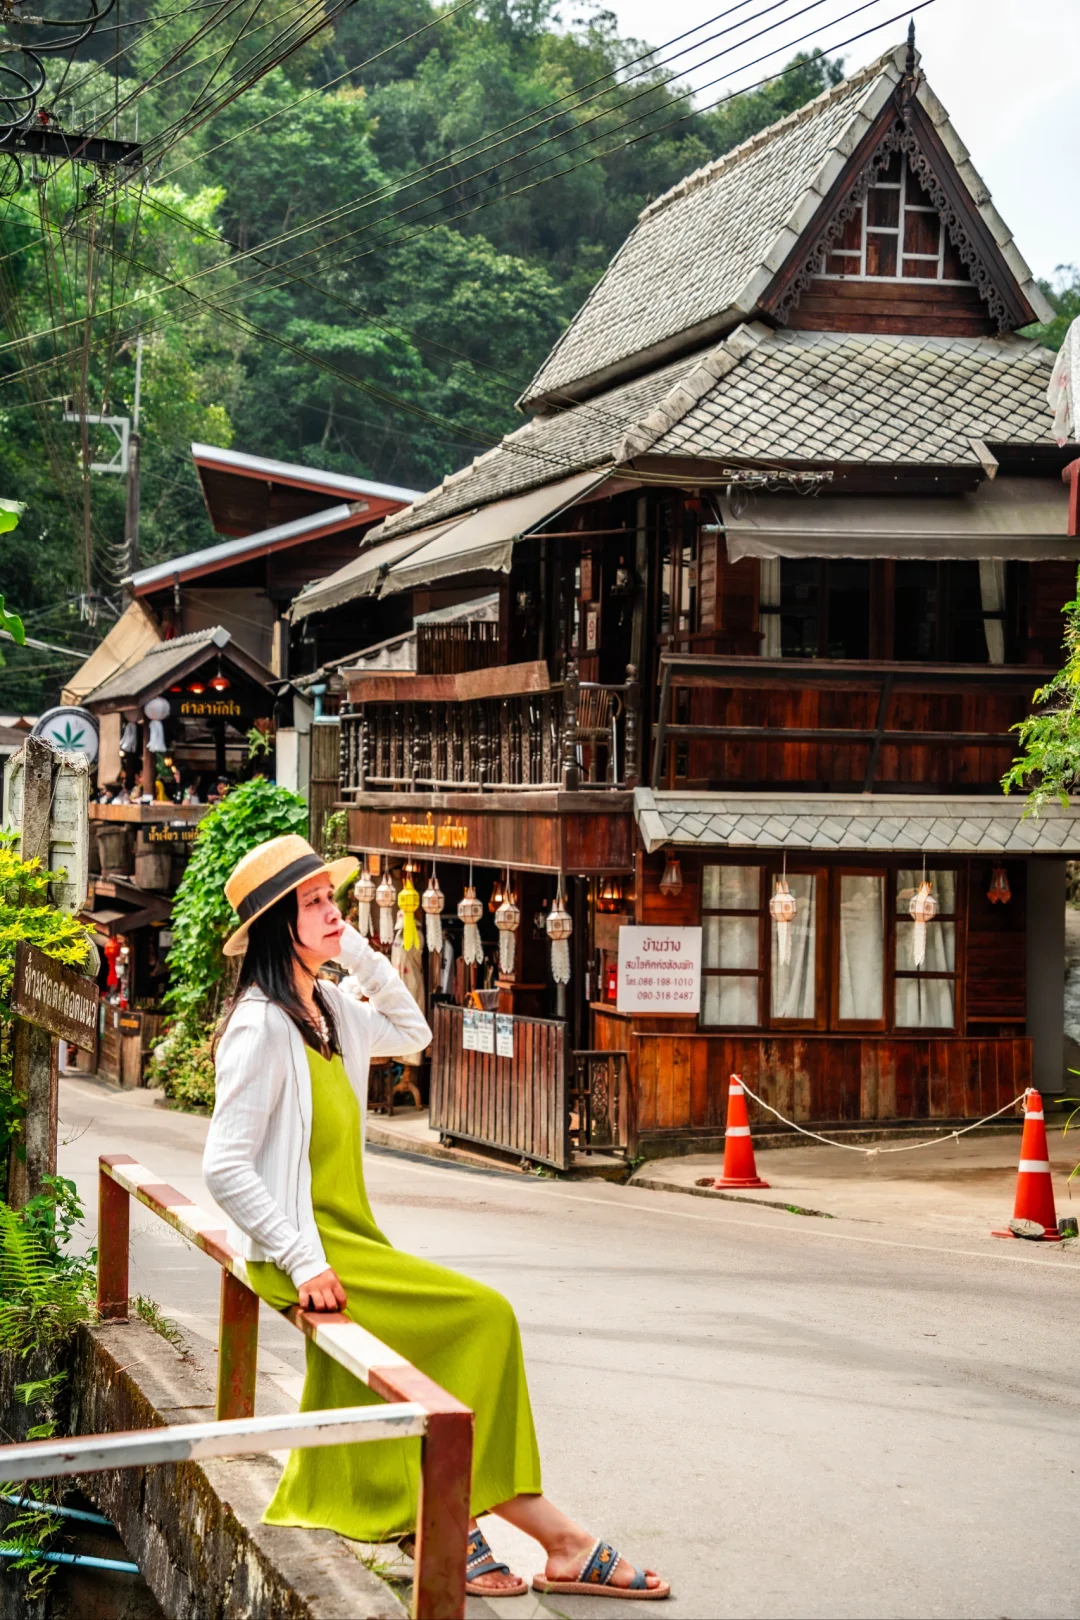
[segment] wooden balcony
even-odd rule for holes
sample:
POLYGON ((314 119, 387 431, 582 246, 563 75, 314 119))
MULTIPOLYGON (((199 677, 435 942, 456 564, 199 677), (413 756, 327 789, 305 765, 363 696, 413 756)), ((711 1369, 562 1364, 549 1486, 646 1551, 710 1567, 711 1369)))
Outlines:
POLYGON ((944 665, 782 659, 666 653, 661 656, 658 719, 653 731, 652 787, 688 784, 703 788, 872 790, 995 791, 1019 746, 1012 728, 1030 713, 1034 689, 1045 676, 1038 666, 944 665))
POLYGON ((451 792, 468 793, 574 791, 584 787, 626 789, 638 781, 638 685, 632 665, 623 684, 580 682, 576 664, 570 664, 565 682, 551 683, 543 661, 448 675, 358 676, 349 679, 349 701, 341 712, 340 796, 346 803, 370 792, 411 793, 451 792))

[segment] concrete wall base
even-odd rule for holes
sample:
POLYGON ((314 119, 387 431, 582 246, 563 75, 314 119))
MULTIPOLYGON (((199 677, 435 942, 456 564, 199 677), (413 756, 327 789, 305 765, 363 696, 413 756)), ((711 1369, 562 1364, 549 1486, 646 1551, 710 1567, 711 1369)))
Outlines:
MULTIPOLYGON (((112 1521, 169 1620, 400 1620, 407 1612, 393 1592, 361 1563, 350 1543, 332 1532, 271 1527, 260 1520, 280 1473, 280 1463, 265 1455, 94 1474, 79 1483, 112 1521)), ((214 1412, 213 1375, 191 1356, 182 1356, 141 1320, 81 1329, 73 1358, 71 1433, 93 1433, 208 1420, 214 1412)))

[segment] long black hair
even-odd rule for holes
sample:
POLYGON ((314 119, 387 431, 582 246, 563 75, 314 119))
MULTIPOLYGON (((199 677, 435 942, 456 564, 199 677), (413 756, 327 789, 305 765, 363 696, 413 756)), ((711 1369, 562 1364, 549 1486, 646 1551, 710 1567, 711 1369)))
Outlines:
MULTIPOLYGON (((236 988, 218 1032, 220 1038, 239 1000, 250 987, 256 986, 297 1025, 307 1045, 321 1052, 324 1046, 321 1033, 313 1023, 296 987, 295 974, 300 961, 297 951, 298 899, 294 888, 262 913, 249 927, 246 953, 241 958, 236 988)), ((338 1033, 333 1012, 316 979, 313 997, 326 1022, 331 1052, 340 1052, 338 1033)))

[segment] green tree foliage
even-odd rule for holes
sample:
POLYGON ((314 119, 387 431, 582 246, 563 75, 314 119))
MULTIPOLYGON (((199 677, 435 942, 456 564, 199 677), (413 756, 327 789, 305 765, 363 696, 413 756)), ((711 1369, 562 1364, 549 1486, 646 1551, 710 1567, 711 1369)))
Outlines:
POLYGON ((55 909, 48 901, 48 888, 51 876, 39 859, 24 862, 15 851, 15 840, 11 834, 0 834, 0 1162, 6 1166, 10 1143, 24 1114, 25 1099, 14 1092, 12 1066, 12 1040, 13 1026, 11 1010, 16 946, 23 939, 64 964, 81 970, 86 965, 90 938, 89 929, 76 919, 55 909))
POLYGON ((261 842, 288 833, 307 834, 308 807, 301 797, 258 776, 231 791, 200 823, 192 854, 173 902, 172 919, 173 943, 169 953, 171 984, 164 1001, 175 1022, 200 1032, 220 1007, 224 960, 220 947, 238 921, 224 894, 224 885, 241 858, 261 842))
POLYGON ((1060 349, 1068 328, 1080 315, 1080 268, 1074 265, 1058 265, 1053 280, 1039 279, 1039 285, 1055 312, 1050 322, 1037 324, 1025 329, 1025 335, 1035 338, 1048 348, 1055 351, 1060 349))
MULTIPOLYGON (((568 22, 549 0, 486 0, 458 11, 422 0, 372 0, 344 10, 331 26, 167 149, 146 190, 66 165, 9 199, 0 222, 0 486, 20 490, 29 508, 18 539, 0 534, 0 580, 35 636, 89 651, 122 606, 123 479, 83 475, 78 425, 63 422, 63 398, 78 394, 85 367, 88 409, 131 414, 136 336, 143 334, 141 561, 150 564, 214 542, 189 453, 193 438, 424 489, 515 426, 514 399, 648 201, 678 179, 835 82, 841 66, 802 59, 774 82, 701 113, 646 44, 619 36, 614 16, 589 2, 568 22), (84 620, 87 495, 90 513, 91 589, 103 600, 97 624, 84 620)), ((69 105, 101 116, 109 99, 137 94, 140 140, 169 139, 177 121, 258 64, 259 55, 297 15, 291 0, 273 0, 229 17, 136 0, 125 11, 118 84, 112 80, 116 36, 107 27, 81 51, 69 105)), ((54 700, 72 661, 32 649, 11 649, 0 675, 0 707, 30 709, 54 700)))

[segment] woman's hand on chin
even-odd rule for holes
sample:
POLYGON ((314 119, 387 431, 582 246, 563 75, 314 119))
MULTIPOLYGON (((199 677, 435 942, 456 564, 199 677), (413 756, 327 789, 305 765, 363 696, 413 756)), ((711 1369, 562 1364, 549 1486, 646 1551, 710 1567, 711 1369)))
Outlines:
POLYGON ((300 1307, 305 1310, 335 1312, 343 1310, 347 1303, 346 1293, 335 1272, 329 1268, 297 1286, 300 1307))

